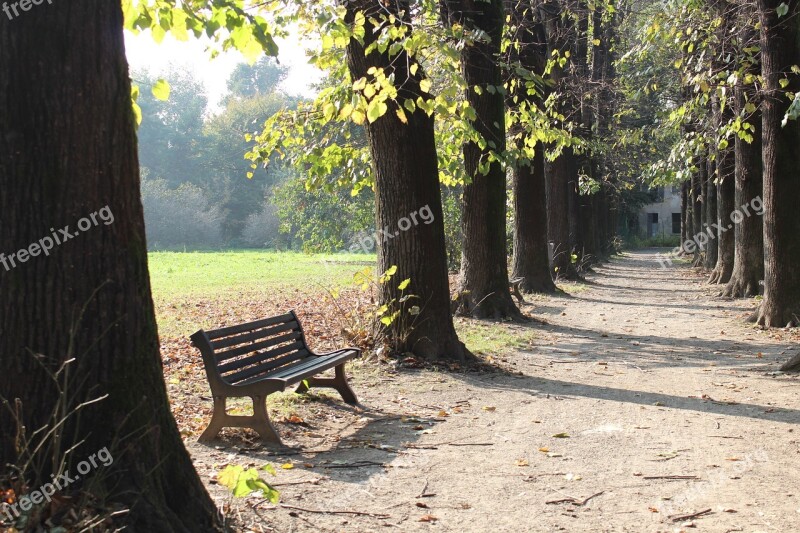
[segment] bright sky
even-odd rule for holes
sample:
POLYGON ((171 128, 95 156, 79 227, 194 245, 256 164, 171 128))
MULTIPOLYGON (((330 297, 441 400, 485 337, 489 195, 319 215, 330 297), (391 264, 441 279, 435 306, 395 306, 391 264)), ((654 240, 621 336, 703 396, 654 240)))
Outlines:
MULTIPOLYGON (((160 45, 155 43, 148 31, 135 35, 125 32, 126 46, 128 60, 132 71, 145 70, 157 75, 167 71, 170 65, 193 71, 196 77, 204 82, 209 100, 209 106, 212 111, 218 109, 217 105, 226 92, 226 82, 236 64, 247 62, 237 51, 221 54, 215 59, 211 60, 203 42, 198 40, 178 41, 168 35, 160 45)), ((304 50, 297 43, 284 40, 277 40, 280 48, 279 59, 281 64, 290 68, 290 75, 281 87, 289 95, 315 96, 311 86, 322 78, 322 72, 308 64, 304 50)))

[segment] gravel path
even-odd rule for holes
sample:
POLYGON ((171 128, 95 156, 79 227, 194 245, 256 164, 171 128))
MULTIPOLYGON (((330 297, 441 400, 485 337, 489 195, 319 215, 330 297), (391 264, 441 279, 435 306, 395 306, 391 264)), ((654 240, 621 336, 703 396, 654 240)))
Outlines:
POLYGON ((775 372, 793 353, 789 342, 743 324, 742 318, 753 307, 750 302, 720 300, 698 275, 683 265, 661 270, 652 251, 629 253, 601 268, 574 295, 540 299, 524 310, 547 323, 529 325, 537 331, 537 341, 527 350, 505 358, 504 372, 473 374, 403 371, 390 380, 358 384, 365 407, 364 413, 342 412, 342 439, 326 452, 294 459, 315 465, 280 473, 278 481, 303 484, 281 486, 284 504, 315 511, 345 510, 375 515, 319 513, 261 506, 259 521, 277 531, 584 531, 702 531, 717 532, 796 531, 800 522, 800 454, 798 378, 775 372))

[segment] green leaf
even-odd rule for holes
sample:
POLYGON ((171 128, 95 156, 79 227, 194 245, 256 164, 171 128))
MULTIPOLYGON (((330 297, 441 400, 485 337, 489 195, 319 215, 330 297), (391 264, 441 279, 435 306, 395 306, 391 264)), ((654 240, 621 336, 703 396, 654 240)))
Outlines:
POLYGON ((430 79, 427 79, 420 81, 420 90, 424 93, 430 93, 432 87, 432 83, 430 79))
POLYGON ((409 286, 411 281, 410 279, 406 279, 398 286, 398 290, 404 291, 402 290, 404 290, 409 286))
POLYGON ((168 100, 170 95, 171 89, 169 83, 163 79, 158 79, 152 88, 152 93, 155 98, 159 100, 164 101, 168 100))
POLYGON ((372 100, 369 105, 367 111, 367 118, 370 123, 374 123, 388 111, 388 107, 386 103, 378 100, 372 100))
POLYGON ((777 13, 779 18, 784 16, 788 14, 789 8, 789 6, 784 2, 779 5, 776 10, 777 13))

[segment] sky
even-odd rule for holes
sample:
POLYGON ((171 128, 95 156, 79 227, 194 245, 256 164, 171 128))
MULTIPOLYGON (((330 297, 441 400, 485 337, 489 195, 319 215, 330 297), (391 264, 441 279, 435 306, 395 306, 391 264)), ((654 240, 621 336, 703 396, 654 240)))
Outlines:
MULTIPOLYGON (((224 53, 212 60, 205 49, 205 45, 201 40, 178 41, 168 35, 160 45, 155 42, 148 31, 136 35, 126 32, 125 36, 128 61, 132 72, 145 70, 154 75, 162 74, 172 65, 190 70, 204 83, 209 101, 209 108, 211 112, 219 110, 218 104, 226 92, 226 81, 237 64, 246 62, 242 55, 234 51, 224 53)), ((308 64, 304 49, 290 40, 276 40, 280 50, 278 59, 282 65, 289 67, 290 74, 281 87, 287 94, 314 97, 314 92, 311 86, 322 78, 322 72, 308 64)))

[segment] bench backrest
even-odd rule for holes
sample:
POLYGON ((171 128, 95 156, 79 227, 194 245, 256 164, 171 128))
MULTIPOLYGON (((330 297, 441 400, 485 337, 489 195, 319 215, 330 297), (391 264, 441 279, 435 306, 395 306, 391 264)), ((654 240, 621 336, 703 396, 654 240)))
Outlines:
POLYGON ((285 366, 292 364, 311 355, 306 343, 302 327, 295 313, 292 311, 287 314, 239 325, 208 331, 201 330, 191 336, 192 342, 202 353, 207 374, 213 392, 218 385, 235 385, 247 380, 267 374, 285 366))

